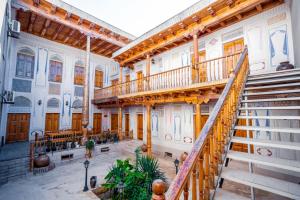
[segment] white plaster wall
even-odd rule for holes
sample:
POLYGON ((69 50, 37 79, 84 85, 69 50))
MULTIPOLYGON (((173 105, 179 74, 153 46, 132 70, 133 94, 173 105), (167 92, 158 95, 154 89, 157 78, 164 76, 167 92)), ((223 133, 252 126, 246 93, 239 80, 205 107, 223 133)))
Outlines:
POLYGON ((296 67, 299 67, 300 65, 300 35, 299 37, 300 29, 300 1, 298 0, 292 0, 291 3, 291 17, 293 33, 293 39, 294 47, 295 63, 296 67))
MULTIPOLYGON (((81 109, 72 109, 69 113, 69 107, 76 99, 82 99, 82 97, 75 97, 74 90, 75 87, 73 83, 75 62, 79 60, 83 61, 85 64, 85 51, 77 49, 41 38, 33 35, 21 32, 20 39, 13 39, 11 47, 11 57, 6 76, 8 81, 5 82, 4 88, 7 90, 12 90, 12 79, 15 78, 16 68, 16 58, 18 50, 24 47, 28 47, 35 52, 35 58, 34 77, 32 80, 32 88, 31 93, 26 93, 16 92, 14 96, 23 96, 28 98, 33 103, 31 108, 19 108, 8 105, 4 105, 3 108, 1 126, 1 135, 5 136, 6 134, 7 113, 31 113, 30 127, 30 131, 44 129, 45 123, 45 116, 47 112, 52 113, 50 112, 60 113, 60 129, 70 128, 72 125, 72 113, 81 112, 81 109), (63 76, 61 86, 61 91, 59 95, 48 95, 49 84, 48 80, 49 66, 49 61, 52 55, 57 55, 62 58, 63 64, 63 76), (47 108, 47 101, 51 98, 55 98, 59 99, 60 103, 59 109, 51 109, 47 108), (38 100, 42 100, 42 106, 37 104, 38 100), (69 102, 69 106, 65 105, 67 99, 69 102), (46 53, 40 53, 43 51, 48 53, 48 57, 46 53), (45 68, 47 63, 47 70, 45 68)), ((118 68, 118 65, 112 59, 94 54, 91 54, 90 71, 90 100, 92 100, 94 95, 94 72, 96 68, 103 71, 107 80, 104 84, 104 86, 111 84, 108 82, 113 67, 118 68)), ((103 111, 98 109, 90 102, 90 111, 89 128, 92 128, 93 124, 93 113, 98 113, 103 111)), ((29 139, 33 139, 31 135, 29 139)))

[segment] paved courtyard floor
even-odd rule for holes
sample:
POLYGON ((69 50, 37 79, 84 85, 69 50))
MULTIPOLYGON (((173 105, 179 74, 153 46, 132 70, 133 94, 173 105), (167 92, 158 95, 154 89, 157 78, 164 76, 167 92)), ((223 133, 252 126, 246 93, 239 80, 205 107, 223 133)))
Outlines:
MULTIPOLYGON (((7 184, 0 186, 0 199, 3 200, 86 200, 99 199, 91 192, 83 192, 85 170, 83 164, 85 160, 83 157, 81 159, 77 159, 64 164, 60 164, 53 170, 42 175, 36 175, 29 174, 24 178, 9 182, 7 184)), ((100 184, 104 182, 104 178, 110 168, 117 159, 124 159, 129 158, 134 159, 135 157, 134 151, 136 147, 141 145, 142 143, 138 141, 125 141, 120 143, 105 145, 110 147, 110 152, 100 153, 91 159, 90 160, 90 164, 88 172, 88 177, 97 176, 97 184, 100 184)), ((170 158, 169 160, 160 159, 161 168, 168 169, 172 166, 172 170, 168 170, 167 176, 171 177, 175 177, 175 170, 173 170, 173 162, 170 158)), ((89 184, 89 177, 88 179, 88 186, 89 184)))

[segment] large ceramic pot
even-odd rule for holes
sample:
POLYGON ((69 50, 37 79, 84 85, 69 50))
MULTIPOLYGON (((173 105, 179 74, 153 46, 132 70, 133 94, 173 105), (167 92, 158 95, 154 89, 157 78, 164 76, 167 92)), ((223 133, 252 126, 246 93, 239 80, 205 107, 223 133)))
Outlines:
POLYGON ((276 69, 276 71, 280 71, 285 70, 294 69, 294 65, 290 64, 289 61, 284 61, 286 62, 281 62, 280 64, 276 69))
POLYGON ((44 154, 39 154, 39 156, 34 159, 34 167, 37 168, 47 167, 49 165, 50 161, 50 159, 48 155, 44 154))
POLYGON ((90 179, 90 184, 91 188, 95 188, 96 186, 97 181, 97 177, 96 176, 92 176, 90 179))
POLYGON ((145 144, 144 143, 141 147, 142 152, 147 152, 147 145, 145 144))

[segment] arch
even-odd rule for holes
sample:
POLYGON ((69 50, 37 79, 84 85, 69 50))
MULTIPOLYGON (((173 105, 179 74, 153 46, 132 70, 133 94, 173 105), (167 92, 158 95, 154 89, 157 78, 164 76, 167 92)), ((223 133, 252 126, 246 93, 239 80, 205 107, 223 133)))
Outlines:
POLYGON ((83 103, 82 100, 77 99, 77 100, 74 101, 72 105, 72 108, 76 109, 81 108, 83 107, 83 103))
POLYGON ((75 66, 84 67, 84 62, 80 60, 79 60, 75 62, 75 66))
POLYGON ((14 98, 14 102, 13 106, 16 107, 32 107, 32 103, 31 100, 23 96, 18 96, 14 98))
POLYGON ((27 47, 22 47, 16 52, 19 53, 29 55, 34 57, 35 55, 34 49, 33 51, 31 48, 27 47))
POLYGON ((50 60, 59 62, 63 63, 63 59, 60 55, 56 54, 55 54, 51 56, 50 59, 50 60))
POLYGON ((56 98, 52 98, 48 100, 47 103, 47 107, 50 108, 59 108, 60 101, 58 101, 60 100, 56 98))

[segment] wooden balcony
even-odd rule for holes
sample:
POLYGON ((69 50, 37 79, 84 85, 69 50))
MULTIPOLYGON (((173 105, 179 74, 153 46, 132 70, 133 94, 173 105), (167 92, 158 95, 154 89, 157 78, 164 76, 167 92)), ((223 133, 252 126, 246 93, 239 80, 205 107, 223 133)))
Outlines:
POLYGON ((242 52, 238 52, 238 53, 209 60, 192 65, 179 68, 155 74, 149 76, 112 86, 96 90, 95 93, 93 102, 96 104, 100 104, 109 102, 114 103, 121 99, 140 97, 162 94, 179 93, 194 91, 198 92, 203 89, 210 89, 223 88, 227 82, 230 74, 234 69, 233 66, 235 66, 242 52))

